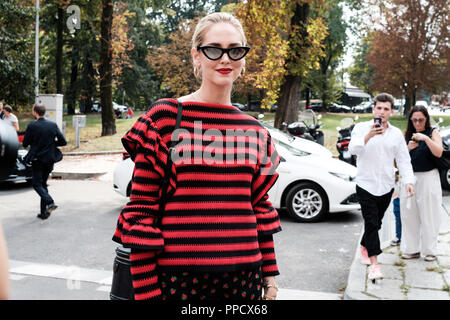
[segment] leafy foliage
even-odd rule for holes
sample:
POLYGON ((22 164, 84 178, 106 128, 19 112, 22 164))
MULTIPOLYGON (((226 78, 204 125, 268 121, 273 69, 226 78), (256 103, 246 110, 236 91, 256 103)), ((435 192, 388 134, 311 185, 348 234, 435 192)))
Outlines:
POLYGON ((33 62, 34 55, 32 54, 34 47, 33 27, 34 13, 33 3, 30 1, 18 0, 1 0, 0 5, 0 99, 5 101, 14 107, 18 107, 22 106, 28 108, 34 97, 34 66, 33 62))

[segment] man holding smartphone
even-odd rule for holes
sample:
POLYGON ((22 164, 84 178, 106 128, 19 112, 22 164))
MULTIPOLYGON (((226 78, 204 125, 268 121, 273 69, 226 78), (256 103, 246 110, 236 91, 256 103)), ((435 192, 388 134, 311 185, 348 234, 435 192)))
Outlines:
POLYGON ((370 266, 369 279, 374 281, 383 277, 377 261, 377 256, 382 253, 378 232, 381 227, 383 217, 390 203, 395 183, 394 159, 399 170, 409 198, 414 194, 413 186, 415 179, 407 146, 401 130, 391 125, 388 121, 393 114, 394 97, 386 93, 380 93, 375 97, 373 110, 374 120, 356 124, 353 130, 349 148, 350 153, 357 156, 357 163, 356 190, 364 221, 364 233, 361 240, 361 262, 370 266))

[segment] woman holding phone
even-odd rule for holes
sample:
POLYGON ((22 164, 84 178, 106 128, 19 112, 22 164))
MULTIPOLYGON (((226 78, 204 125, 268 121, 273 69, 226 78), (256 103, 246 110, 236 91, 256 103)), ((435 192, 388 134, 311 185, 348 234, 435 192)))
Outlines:
POLYGON ((402 224, 402 240, 401 249, 403 253, 402 259, 411 259, 420 258, 421 254, 424 256, 425 261, 434 261, 436 258, 437 236, 438 237, 441 220, 442 208, 442 192, 439 174, 438 170, 434 164, 433 157, 440 157, 443 151, 442 144, 442 139, 438 131, 430 126, 430 117, 426 108, 422 106, 414 106, 409 113, 407 128, 405 134, 406 141, 410 155, 414 173, 416 180, 416 190, 415 194, 411 199, 407 200, 404 193, 401 193, 400 208, 402 224))

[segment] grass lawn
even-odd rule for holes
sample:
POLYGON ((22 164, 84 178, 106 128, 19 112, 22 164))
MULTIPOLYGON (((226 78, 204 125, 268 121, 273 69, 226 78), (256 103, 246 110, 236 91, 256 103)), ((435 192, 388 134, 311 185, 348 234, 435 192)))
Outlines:
MULTIPOLYGON (((101 113, 96 113, 88 114, 86 127, 80 129, 80 147, 75 149, 75 131, 72 125, 72 116, 65 115, 63 121, 67 122, 65 135, 68 142, 67 146, 61 148, 63 152, 88 152, 97 151, 124 150, 120 140, 138 118, 145 111, 136 111, 132 119, 116 119, 116 129, 117 133, 114 135, 101 137, 101 113)), ((336 146, 337 137, 338 133, 336 127, 345 127, 350 124, 357 114, 322 113, 322 119, 319 120, 323 123, 322 129, 325 135, 325 146, 335 155, 337 155, 336 146)), ((404 116, 400 115, 394 115, 389 122, 403 131, 405 131, 406 127, 406 120, 404 116)), ((33 120, 30 114, 19 115, 20 130, 25 130, 27 124, 33 120)), ((358 114, 359 119, 355 122, 367 121, 372 118, 372 114, 358 114)), ((273 122, 275 113, 265 113, 263 120, 269 122, 273 122)), ((450 125, 450 116, 443 117, 444 121, 443 126, 450 125)), ((247 112, 257 118, 258 112, 247 112)), ((435 121, 438 121, 438 117, 434 117, 435 121)))

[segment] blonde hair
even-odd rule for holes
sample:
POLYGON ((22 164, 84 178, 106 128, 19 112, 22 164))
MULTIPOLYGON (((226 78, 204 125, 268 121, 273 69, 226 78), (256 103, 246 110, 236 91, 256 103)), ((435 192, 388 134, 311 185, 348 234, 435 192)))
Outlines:
MULTIPOLYGON (((192 48, 197 49, 197 47, 201 45, 204 39, 205 34, 212 25, 219 23, 228 23, 236 28, 236 30, 240 33, 242 40, 242 45, 245 46, 247 45, 247 41, 242 25, 239 20, 232 15, 228 13, 224 12, 215 12, 204 17, 200 20, 196 26, 192 39, 192 48)), ((194 74, 196 78, 200 78, 200 69, 194 64, 194 74)))

